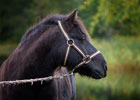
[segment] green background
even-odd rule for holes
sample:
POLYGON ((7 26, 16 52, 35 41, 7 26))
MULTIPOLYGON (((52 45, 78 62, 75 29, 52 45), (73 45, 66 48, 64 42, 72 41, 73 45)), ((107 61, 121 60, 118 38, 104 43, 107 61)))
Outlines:
POLYGON ((91 42, 96 48, 100 50, 105 57, 108 65, 108 70, 107 77, 103 79, 99 80, 91 79, 86 77, 82 77, 77 74, 76 77, 77 96, 77 100, 140 100, 140 40, 140 0, 1 0, 0 3, 0 64, 11 54, 18 44, 20 42, 21 38, 28 28, 37 23, 47 16, 57 13, 65 14, 69 13, 75 9, 78 9, 78 14, 82 19, 88 30, 92 38, 91 42))

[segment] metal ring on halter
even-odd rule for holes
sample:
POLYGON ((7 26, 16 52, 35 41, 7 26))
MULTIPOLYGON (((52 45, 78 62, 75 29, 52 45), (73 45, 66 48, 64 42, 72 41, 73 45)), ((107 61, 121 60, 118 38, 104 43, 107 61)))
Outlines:
POLYGON ((74 44, 74 40, 73 39, 69 39, 68 41, 67 39, 67 45, 69 46, 73 46, 74 44))
POLYGON ((86 55, 85 59, 84 57, 83 60, 84 62, 85 60, 85 64, 88 64, 91 60, 91 59, 90 55, 86 55))

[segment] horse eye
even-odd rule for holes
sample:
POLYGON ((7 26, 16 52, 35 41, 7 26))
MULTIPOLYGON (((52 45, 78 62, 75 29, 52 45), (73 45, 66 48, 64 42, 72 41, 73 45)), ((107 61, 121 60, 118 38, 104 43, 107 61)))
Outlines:
POLYGON ((87 38, 83 37, 82 36, 82 40, 85 40, 87 38))
POLYGON ((84 41, 82 40, 86 40, 86 36, 83 35, 81 36, 76 37, 76 39, 80 40, 84 41))
POLYGON ((82 35, 81 36, 81 40, 85 40, 86 38, 86 36, 85 36, 83 31, 79 30, 79 31, 82 35))
POLYGON ((81 40, 86 40, 86 37, 84 36, 73 36, 70 38, 81 40))
POLYGON ((86 40, 86 36, 82 35, 82 40, 86 40))

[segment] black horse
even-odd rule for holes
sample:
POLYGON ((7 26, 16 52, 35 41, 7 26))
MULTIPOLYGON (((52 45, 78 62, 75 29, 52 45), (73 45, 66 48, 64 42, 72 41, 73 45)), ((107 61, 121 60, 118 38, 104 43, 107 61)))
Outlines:
MULTIPOLYGON (((90 55, 96 52, 97 52, 97 50, 89 41, 89 36, 84 25, 81 20, 77 15, 77 11, 76 10, 71 13, 67 15, 56 15, 48 17, 43 20, 38 24, 34 26, 26 32, 17 48, 15 50, 2 65, 0 71, 0 81, 16 80, 36 78, 51 76, 55 74, 63 73, 67 73, 68 71, 72 71, 75 67, 75 66, 81 62, 83 58, 75 48, 71 47, 67 60, 66 65, 64 66, 64 61, 67 48, 66 38, 64 36, 58 25, 58 21, 62 21, 61 22, 65 31, 68 33, 69 37, 73 39, 75 43, 79 48, 81 50, 87 55, 90 55), (58 66, 63 66, 66 67, 65 69, 61 68, 57 72, 58 66)), ((45 82, 41 85, 40 82, 38 82, 34 83, 32 87, 31 84, 22 84, 14 86, 12 85, 7 85, 4 87, 0 86, 0 100, 61 100, 75 100, 75 93, 76 93, 75 89, 74 76, 70 76, 61 80, 53 80, 45 82)), ((92 58, 88 63, 83 65, 75 70, 74 73, 78 73, 92 78, 99 79, 105 77, 106 75, 107 68, 105 60, 101 53, 92 58)))

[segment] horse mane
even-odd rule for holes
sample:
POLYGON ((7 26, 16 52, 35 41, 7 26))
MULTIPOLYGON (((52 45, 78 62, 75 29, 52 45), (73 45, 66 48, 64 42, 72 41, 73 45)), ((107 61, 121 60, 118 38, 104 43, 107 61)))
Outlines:
MULTIPOLYGON (((24 42, 25 42, 31 38, 33 36, 39 34, 40 35, 52 25, 56 25, 59 23, 57 22, 58 20, 62 21, 66 19, 66 15, 60 15, 56 14, 52 16, 49 16, 45 18, 37 24, 36 24, 27 30, 21 40, 20 45, 24 44, 24 42)), ((80 17, 79 16, 76 20, 77 23, 79 27, 88 38, 89 40, 90 38, 90 37, 85 27, 85 26, 82 21, 80 17)))
POLYGON ((88 39, 92 39, 91 38, 83 22, 81 18, 79 16, 76 20, 77 23, 82 32, 86 35, 88 39))
POLYGON ((20 43, 21 45, 25 43, 23 42, 25 42, 31 38, 33 36, 37 34, 41 34, 46 30, 53 24, 53 25, 58 23, 56 22, 59 20, 63 20, 65 16, 56 14, 57 15, 49 16, 47 17, 42 20, 37 24, 33 25, 32 27, 27 30, 22 38, 20 43))
MULTIPOLYGON (((65 100, 64 96, 62 95, 64 94, 60 94, 64 91, 65 91, 65 95, 69 96, 70 99, 72 95, 73 97, 73 87, 71 83, 72 83, 72 78, 73 77, 69 76, 67 77, 66 77, 60 80, 54 80, 54 82, 56 86, 57 91, 57 95, 59 95, 59 100, 65 100), (66 88, 66 92, 65 90, 66 88)), ((68 72, 67 68, 65 67, 59 67, 55 70, 54 74, 55 76, 59 76, 65 74, 69 73, 68 72)))

